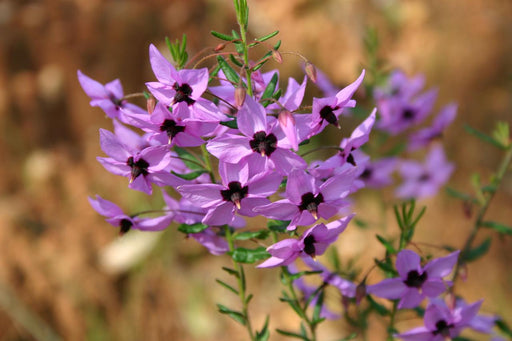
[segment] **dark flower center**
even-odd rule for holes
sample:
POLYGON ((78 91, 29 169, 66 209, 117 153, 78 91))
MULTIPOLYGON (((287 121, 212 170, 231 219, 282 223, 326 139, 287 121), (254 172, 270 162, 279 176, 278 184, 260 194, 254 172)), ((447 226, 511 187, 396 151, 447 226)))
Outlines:
POLYGON ((445 337, 449 337, 450 335, 450 329, 454 327, 454 325, 452 324, 446 324, 448 323, 444 320, 439 320, 436 324, 436 329, 437 330, 433 331, 434 336, 439 334, 445 337))
POLYGON ((365 168, 363 172, 361 173, 360 177, 361 179, 365 179, 366 180, 371 178, 373 171, 371 168, 365 168))
POLYGON ((263 156, 270 156, 277 148, 277 139, 275 135, 271 133, 267 135, 264 131, 259 131, 253 135, 253 139, 249 143, 252 150, 259 153, 263 156))
POLYGON ((413 109, 409 108, 406 108, 402 113, 402 118, 406 120, 410 120, 414 118, 416 114, 413 109))
POLYGON ((133 223, 128 219, 122 219, 120 222, 120 233, 123 234, 127 233, 131 228, 133 225, 133 223))
POLYGON ((122 100, 117 98, 111 93, 109 93, 109 98, 111 102, 115 105, 115 109, 118 110, 123 106, 122 100))
POLYGON ((185 131, 183 130, 186 130, 184 126, 177 125, 175 121, 174 120, 166 119, 160 127, 160 131, 164 132, 164 130, 171 141, 178 133, 185 131))
POLYGON ((340 108, 337 106, 333 108, 329 106, 324 106, 320 111, 320 115, 323 120, 327 121, 327 122, 336 126, 339 126, 338 120, 335 114, 334 115, 334 110, 336 110, 340 108))
POLYGON ((420 288, 427 279, 428 276, 426 272, 422 273, 421 275, 415 270, 411 270, 407 275, 407 279, 403 282, 409 287, 420 288))
MULTIPOLYGON (((351 152, 356 149, 352 147, 350 151, 348 152, 348 156, 346 157, 346 161, 355 167, 356 165, 355 159, 351 153, 351 152)), ((339 154, 343 159, 347 153, 346 150, 342 149, 341 149, 339 154)))
POLYGON ((304 252, 312 257, 314 257, 316 252, 314 244, 316 242, 314 236, 312 235, 308 235, 304 240, 304 248, 303 250, 304 252))
POLYGON ((427 173, 423 173, 423 175, 422 173, 418 179, 418 181, 422 182, 426 182, 430 179, 430 175, 427 173))
POLYGON ((302 195, 301 200, 301 204, 298 206, 301 212, 305 210, 309 211, 314 217, 316 220, 317 218, 317 214, 318 206, 319 204, 324 202, 323 194, 319 193, 315 196, 313 193, 309 192, 307 193, 302 195))
POLYGON ((176 103, 183 102, 183 101, 187 103, 187 105, 191 105, 196 102, 195 101, 189 97, 192 93, 192 89, 189 85, 185 83, 181 85, 180 85, 176 82, 173 86, 173 88, 176 92, 174 99, 175 104, 176 103))
POLYGON ((138 161, 134 162, 134 158, 133 157, 129 157, 126 164, 131 167, 131 177, 132 181, 134 180, 140 175, 146 176, 148 173, 147 167, 148 168, 150 164, 143 159, 139 159, 138 161))
POLYGON ((222 196, 223 200, 232 202, 238 207, 236 208, 240 208, 240 201, 247 196, 248 192, 248 186, 246 186, 242 187, 241 183, 237 181, 233 181, 228 184, 228 189, 220 191, 222 196))

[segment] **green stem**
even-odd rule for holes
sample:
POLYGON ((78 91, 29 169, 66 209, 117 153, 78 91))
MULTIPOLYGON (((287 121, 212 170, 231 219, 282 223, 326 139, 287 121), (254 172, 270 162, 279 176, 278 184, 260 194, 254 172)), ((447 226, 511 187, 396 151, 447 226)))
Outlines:
POLYGON ((394 339, 393 335, 395 331, 394 325, 395 323, 395 318, 397 310, 397 302, 393 302, 393 307, 391 312, 390 323, 388 327, 388 336, 387 341, 393 341, 394 339))
MULTIPOLYGON (((248 300, 246 294, 246 289, 245 276, 243 266, 239 263, 232 259, 234 269, 238 274, 237 278, 238 290, 239 297, 242 304, 242 313, 244 317, 245 321, 245 325, 248 331, 250 338, 252 341, 256 340, 252 327, 250 317, 249 319, 248 304, 248 300)), ((226 240, 227 240, 230 252, 232 252, 235 250, 233 237, 231 231, 227 225, 225 228, 226 240)))
MULTIPOLYGON (((492 191, 486 192, 484 194, 484 201, 481 207, 478 212, 473 228, 464 245, 462 249, 461 254, 463 256, 469 252, 476 237, 476 236, 480 229, 486 213, 494 196, 498 189, 512 161, 512 145, 510 145, 507 150, 497 171, 495 175, 491 181, 492 191)), ((457 264, 453 278, 453 282, 457 277, 460 269, 461 263, 460 260, 457 264)), ((463 258, 460 259, 464 262, 463 258)))
POLYGON ((285 267, 281 267, 282 273, 286 280, 287 288, 291 296, 295 302, 297 307, 299 308, 298 314, 301 319, 306 323, 310 331, 311 335, 310 341, 316 341, 316 325, 312 323, 308 316, 306 311, 307 309, 307 305, 302 306, 295 290, 293 286, 293 280, 291 279, 287 269, 285 267))
POLYGON ((215 179, 213 171, 212 163, 211 162, 210 155, 207 150, 205 144, 203 144, 202 146, 201 144, 201 149, 202 155, 204 159, 206 168, 208 170, 210 177, 211 182, 214 183, 216 182, 215 179))
MULTIPOLYGON (((241 11, 237 11, 237 21, 239 25, 240 31, 240 36, 242 41, 243 51, 244 67, 246 72, 247 90, 248 95, 251 96, 253 95, 252 81, 251 76, 252 73, 251 68, 249 65, 249 59, 248 50, 246 25, 241 21, 245 19, 243 19, 241 11)), ((233 0, 235 7, 239 9, 242 6, 247 6, 245 0, 233 0)), ((245 10, 249 10, 246 7, 245 10)))

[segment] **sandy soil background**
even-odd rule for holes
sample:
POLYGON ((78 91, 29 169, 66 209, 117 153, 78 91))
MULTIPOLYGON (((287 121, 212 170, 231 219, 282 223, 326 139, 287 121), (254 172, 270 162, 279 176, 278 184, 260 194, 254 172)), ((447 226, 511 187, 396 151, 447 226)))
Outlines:
MULTIPOLYGON (((39 329, 39 318, 64 340, 245 340, 245 330, 216 312, 215 301, 236 307, 237 301, 214 282, 216 277, 224 277, 216 270, 230 262, 224 257, 213 257, 172 229, 154 238, 139 237, 154 245, 148 255, 126 270, 114 271, 105 264, 104 249, 117 239, 117 232, 90 208, 86 198, 97 193, 131 210, 157 205, 143 194, 128 191, 125 180, 106 173, 94 158, 101 153, 98 142, 98 128, 112 126, 99 109, 91 108, 75 77, 77 68, 103 83, 120 77, 126 93, 142 90, 144 82, 153 80, 147 54, 150 42, 163 48, 165 35, 173 39, 188 34, 191 54, 215 43, 208 30, 227 31, 236 27, 231 0, 106 1, 92 0, 0 0, 0 298, 0 340, 37 340, 21 319, 39 329)), ((301 52, 342 86, 353 80, 365 59, 363 39, 367 27, 376 27, 382 43, 381 54, 390 68, 400 67, 410 74, 425 73, 428 85, 439 87, 438 106, 453 100, 459 104, 459 115, 444 137, 448 154, 458 167, 449 185, 468 192, 471 173, 479 171, 485 179, 498 164, 500 154, 464 132, 464 122, 489 133, 497 119, 512 123, 512 2, 505 0, 400 1, 386 0, 251 0, 250 34, 255 37, 279 28, 284 50, 301 52)), ((491 253, 468 268, 468 281, 458 286, 469 302, 485 297, 483 311, 500 314, 512 324, 512 251, 512 241, 484 231, 477 240, 493 235, 491 253)), ((416 239, 425 242, 449 241, 460 246, 472 223, 464 217, 460 204, 443 194, 423 202, 429 207, 416 239)), ((250 271, 250 288, 256 295, 251 307, 255 321, 261 325, 267 313, 273 313, 271 328, 295 329, 296 318, 277 299, 280 290, 275 271, 250 271)), ((356 256, 358 266, 364 269, 374 256, 382 253, 370 233, 351 227, 339 242, 343 261, 356 256)), ((489 212, 489 218, 512 225, 512 177, 507 178, 489 212)), ((348 334, 340 322, 327 324, 321 331, 322 340, 336 339, 348 334)), ((303 75, 295 57, 287 56, 281 72, 282 77, 303 75)), ((372 198, 358 202, 357 214, 372 216, 376 206, 372 198)), ((372 340, 383 340, 381 322, 374 321, 372 340)), ((270 340, 281 339, 274 333, 270 340)))

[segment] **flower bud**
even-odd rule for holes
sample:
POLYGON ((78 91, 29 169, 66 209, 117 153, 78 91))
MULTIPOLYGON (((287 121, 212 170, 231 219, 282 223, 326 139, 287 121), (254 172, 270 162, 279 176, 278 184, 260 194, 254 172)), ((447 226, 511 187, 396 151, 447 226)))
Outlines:
POLYGON ((287 127, 289 123, 293 125, 295 125, 295 120, 293 116, 290 111, 286 110, 284 110, 279 113, 278 118, 279 124, 284 128, 286 128, 287 127))
POLYGON ((359 304, 360 302, 367 294, 366 286, 365 281, 362 281, 356 288, 355 298, 356 300, 356 304, 359 304))
POLYGON ((147 110, 150 115, 153 112, 156 105, 156 103, 155 98, 151 96, 151 97, 147 99, 147 110))
POLYGON ((312 82, 316 83, 317 79, 317 75, 315 66, 311 63, 312 62, 307 61, 305 67, 305 72, 312 82))
POLYGON ((218 52, 222 50, 226 47, 226 43, 219 43, 214 49, 215 52, 218 52))
POLYGON ((274 49, 272 49, 272 56, 274 60, 280 64, 283 62, 282 57, 282 56, 279 51, 278 51, 274 49))
POLYGON ((458 270, 458 274, 462 281, 466 282, 468 275, 468 271, 467 264, 465 263, 461 263, 459 266, 458 270))
POLYGON ((444 300, 447 306, 450 310, 454 310, 455 308, 456 302, 456 298, 452 291, 450 291, 445 295, 444 300))
POLYGON ((350 298, 346 296, 343 295, 341 298, 341 302, 344 310, 347 311, 348 311, 350 303, 350 298))
POLYGON ((242 107, 245 101, 246 93, 246 91, 244 87, 242 86, 240 86, 235 89, 235 93, 234 97, 235 99, 235 103, 238 108, 242 107))
POLYGON ((469 200, 465 200, 462 205, 463 205, 463 211, 464 215, 467 219, 471 219, 473 211, 473 208, 471 203, 469 200))

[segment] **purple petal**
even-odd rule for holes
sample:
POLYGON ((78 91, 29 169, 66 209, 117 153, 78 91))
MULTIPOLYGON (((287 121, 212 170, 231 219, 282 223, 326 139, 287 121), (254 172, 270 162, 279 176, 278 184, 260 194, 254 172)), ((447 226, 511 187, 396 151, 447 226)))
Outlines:
POLYGON ((261 173, 253 178, 248 182, 249 190, 249 194, 257 196, 267 197, 275 193, 281 184, 282 176, 274 171, 269 173, 261 173))
POLYGON ((237 117, 238 127, 240 131, 248 137, 252 138, 255 133, 262 131, 267 132, 267 125, 266 114, 264 108, 251 97, 247 96, 244 106, 239 110, 237 117))
POLYGON ((402 279, 407 279, 408 273, 414 270, 418 272, 418 273, 422 272, 420 264, 421 260, 420 256, 413 251, 409 250, 403 250, 398 253, 396 263, 396 268, 402 279))
POLYGON ((124 214, 121 208, 112 202, 109 201, 102 198, 98 195, 96 195, 96 200, 89 197, 88 198, 90 204, 93 208, 95 210, 101 215, 108 217, 112 217, 124 214))
POLYGON ((299 211, 298 207, 287 200, 281 200, 273 203, 269 205, 262 206, 255 209, 255 211, 261 214, 266 217, 274 219, 285 220, 292 219, 292 217, 296 215, 299 211))
POLYGON ((127 166, 126 162, 120 162, 115 160, 111 158, 97 157, 96 159, 99 161, 106 170, 113 174, 123 176, 125 177, 130 176, 131 171, 131 167, 127 166))
POLYGON ((399 308, 397 309, 411 309, 416 307, 420 304, 424 297, 416 288, 407 288, 397 307, 399 308))
POLYGON ((438 279, 428 279, 421 287, 422 292, 425 296, 433 298, 437 297, 441 294, 447 289, 447 285, 442 280, 438 279))
POLYGON ((172 65, 160 52, 152 43, 149 48, 150 63, 153 71, 155 75, 159 82, 165 83, 173 85, 174 81, 171 77, 172 73, 176 72, 175 68, 172 65))
POLYGON ((77 72, 78 79, 82 88, 86 94, 90 97, 94 99, 103 99, 108 98, 108 93, 105 88, 102 84, 90 78, 84 74, 79 70, 77 72))
POLYGON ((368 286, 366 291, 370 294, 375 295, 379 297, 390 299, 397 299, 402 297, 407 288, 406 286, 400 278, 387 278, 376 284, 368 286))
POLYGON ((129 183, 128 187, 131 189, 140 191, 150 195, 152 194, 152 187, 146 177, 142 175, 139 175, 139 176, 129 183))
POLYGON ((201 207, 206 208, 218 205, 223 201, 220 191, 224 189, 224 187, 220 185, 214 184, 194 184, 192 185, 183 185, 178 187, 177 189, 180 194, 191 202, 201 207))
POLYGON ((424 269, 428 274, 429 277, 444 277, 450 274, 457 261, 460 251, 456 251, 445 257, 435 259, 430 262, 426 265, 424 269))
POLYGON ((337 93, 336 96, 338 100, 338 102, 342 105, 350 99, 356 91, 362 82, 365 74, 365 70, 363 70, 358 78, 352 83, 337 93))
POLYGON ((247 137, 228 134, 224 134, 209 141, 207 145, 207 150, 213 155, 219 159, 225 162, 232 163, 238 163, 244 157, 249 155, 253 153, 253 152, 249 145, 249 141, 247 137))
POLYGON ((307 163, 298 155, 294 153, 289 150, 286 150, 281 148, 277 148, 272 154, 270 158, 273 162, 275 166, 276 171, 283 175, 289 174, 293 169, 304 169, 307 167, 307 163))
MULTIPOLYGON (((427 329, 424 327, 418 327, 404 333, 398 334, 397 333, 396 337, 404 340, 405 341, 438 341, 432 333, 432 332, 427 329)), ((442 335, 440 340, 441 341, 442 341, 442 335)))
POLYGON ((317 188, 315 185, 315 178, 307 173, 303 170, 298 169, 291 172, 288 177, 286 188, 286 194, 288 199, 295 204, 299 205, 301 202, 301 197, 306 193, 310 193, 317 194, 318 192, 317 188))
POLYGON ((120 143, 117 137, 113 133, 109 131, 104 129, 100 129, 100 144, 101 148, 107 155, 120 162, 126 162, 129 157, 131 156, 124 145, 120 143))
POLYGON ((173 219, 173 215, 166 215, 164 216, 157 217, 155 218, 143 219, 138 222, 135 227, 140 230, 143 231, 158 231, 166 229, 171 223, 173 219))
POLYGON ((235 212, 235 207, 233 203, 229 202, 224 202, 219 205, 210 209, 205 216, 202 221, 205 224, 214 226, 218 226, 222 225, 229 224, 233 221, 235 212))

